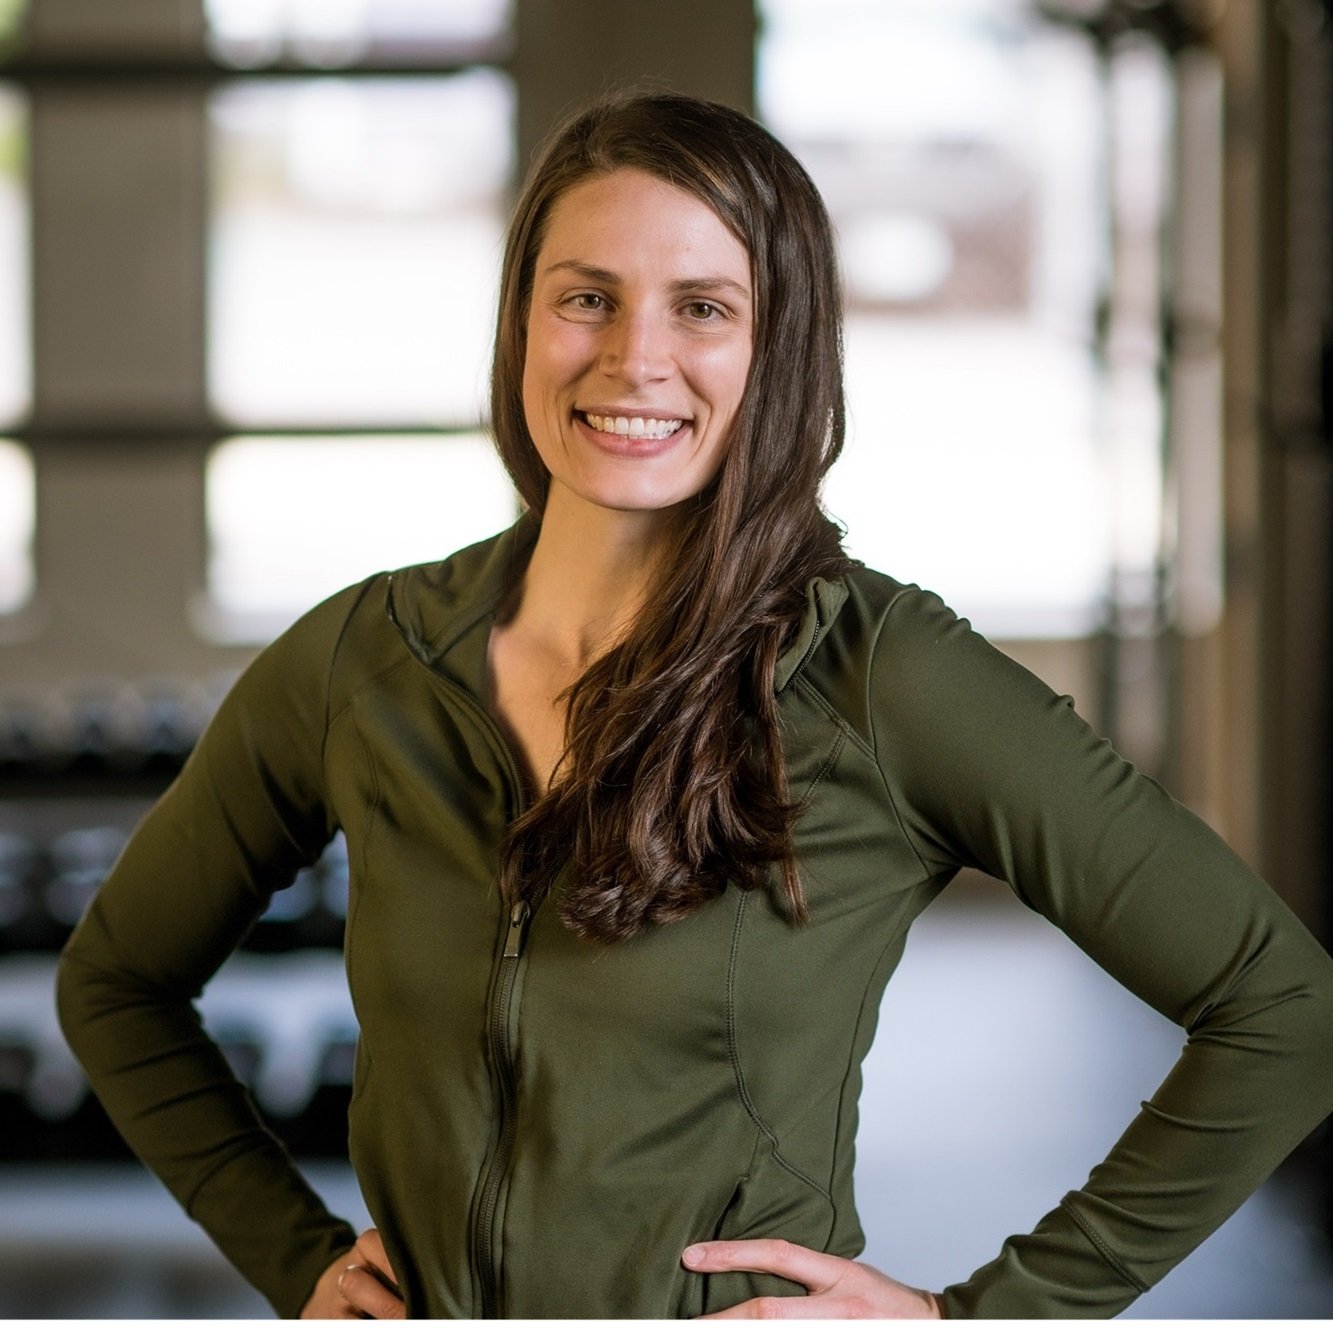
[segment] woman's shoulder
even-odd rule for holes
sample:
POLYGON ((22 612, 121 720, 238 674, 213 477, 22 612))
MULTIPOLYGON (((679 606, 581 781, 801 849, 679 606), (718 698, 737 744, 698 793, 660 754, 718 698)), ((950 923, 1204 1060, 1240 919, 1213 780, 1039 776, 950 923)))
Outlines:
POLYGON ((301 615, 272 645, 272 649, 286 655, 313 654, 320 657, 343 653, 365 640, 378 644, 387 636, 412 644, 436 638, 455 619, 486 609, 501 585, 511 532, 506 531, 451 553, 441 559, 378 571, 337 591, 301 615))
POLYGON ((941 718, 966 719, 968 724, 994 724, 996 706, 1043 707, 1051 691, 979 634, 934 591, 858 564, 840 578, 836 596, 823 595, 823 605, 838 604, 805 662, 804 677, 856 731, 867 736, 890 729, 913 730, 938 725, 941 718))
POLYGON ((333 707, 413 657, 424 658, 443 627, 463 616, 475 600, 485 598, 483 575, 503 534, 436 561, 377 572, 338 590, 302 614, 259 652, 236 683, 239 694, 285 706, 291 697, 323 695, 333 707))
POLYGON ((321 671, 327 668, 348 636, 359 628, 363 631, 382 617, 382 606, 390 575, 386 572, 376 572, 333 593, 300 615, 261 652, 255 664, 274 669, 301 671, 312 668, 321 671))
POLYGON ((967 619, 955 612, 938 593, 917 583, 906 581, 859 563, 853 565, 843 577, 843 601, 834 624, 845 638, 861 639, 867 652, 909 653, 928 648, 948 634, 966 634, 975 636, 967 619))
POLYGON ((963 623, 936 594, 856 562, 835 578, 814 578, 806 588, 805 605, 777 669, 776 681, 779 692, 800 675, 818 683, 831 669, 853 688, 857 677, 869 671, 872 661, 884 651, 911 653, 921 649, 953 625, 963 623))

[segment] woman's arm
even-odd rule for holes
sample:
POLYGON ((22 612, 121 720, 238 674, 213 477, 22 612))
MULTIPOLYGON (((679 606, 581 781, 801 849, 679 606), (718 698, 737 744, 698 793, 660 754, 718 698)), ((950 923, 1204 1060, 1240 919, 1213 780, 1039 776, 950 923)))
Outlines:
POLYGON ((887 787, 918 854, 932 870, 970 863, 1006 880, 1028 905, 1050 918, 1106 970, 1188 1033, 1175 1068, 1084 1184, 1068 1193, 1029 1235, 1009 1240, 993 1262, 942 1293, 945 1316, 1111 1316, 1148 1288, 1214 1230, 1333 1107, 1333 962, 1278 898, 1205 826, 1088 729, 1069 704, 973 633, 935 598, 911 589, 896 598, 880 634, 870 681, 874 742, 887 787))
POLYGON ((202 1027, 193 1000, 263 911, 271 894, 317 857, 334 830, 324 799, 321 761, 331 665, 339 633, 357 598, 351 591, 319 607, 258 658, 224 703, 176 782, 143 822, 65 948, 59 973, 58 1004, 66 1035, 118 1130, 235 1265, 285 1315, 296 1315, 331 1260, 355 1244, 355 1231, 332 1216, 302 1178, 282 1144, 261 1124, 249 1096, 202 1027))

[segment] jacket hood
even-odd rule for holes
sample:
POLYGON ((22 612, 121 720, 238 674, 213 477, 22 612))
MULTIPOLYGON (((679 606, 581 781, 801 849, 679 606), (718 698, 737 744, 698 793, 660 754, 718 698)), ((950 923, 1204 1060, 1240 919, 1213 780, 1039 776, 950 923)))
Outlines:
POLYGON ((520 565, 525 562, 536 539, 536 525, 525 514, 511 528, 457 552, 443 561, 404 568, 389 574, 386 598, 387 612, 413 655, 428 667, 437 668, 448 651, 484 618, 495 615, 520 565))
POLYGON ((820 644, 847 598, 849 592, 845 582, 814 578, 807 584, 805 608, 794 636, 777 661, 775 669, 774 688, 779 694, 798 672, 820 644))

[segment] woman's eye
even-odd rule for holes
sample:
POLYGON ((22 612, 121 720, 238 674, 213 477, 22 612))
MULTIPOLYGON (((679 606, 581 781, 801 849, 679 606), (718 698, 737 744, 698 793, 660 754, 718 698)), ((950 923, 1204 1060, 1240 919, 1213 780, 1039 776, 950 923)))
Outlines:
POLYGON ((573 306, 580 310, 594 312, 602 310, 605 305, 604 297, 596 293, 578 293, 572 299, 573 306))
POLYGON ((720 316, 720 309, 709 301, 692 301, 685 307, 690 318, 700 321, 708 321, 720 316))

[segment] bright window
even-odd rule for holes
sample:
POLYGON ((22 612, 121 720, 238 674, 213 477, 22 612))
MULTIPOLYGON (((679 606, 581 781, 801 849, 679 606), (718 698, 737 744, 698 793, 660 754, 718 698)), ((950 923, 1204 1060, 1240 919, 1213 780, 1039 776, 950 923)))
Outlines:
POLYGON ((379 569, 435 560, 512 522, 518 510, 511 485, 482 432, 502 240, 514 163, 515 95, 511 80, 492 64, 510 39, 510 5, 497 0, 210 0, 206 6, 214 52, 225 62, 255 71, 276 60, 327 68, 360 64, 457 66, 454 74, 239 77, 216 92, 211 103, 213 184, 209 263, 209 381, 212 406, 239 431, 210 455, 205 478, 210 554, 204 628, 222 639, 262 641, 320 598, 379 569))
POLYGON ((217 58, 238 67, 256 67, 284 58, 321 67, 347 65, 377 58, 426 60, 494 52, 508 36, 509 0, 205 0, 211 43, 217 58))
MULTIPOLYGON (((1104 106, 1091 46, 1075 33, 1045 25, 1019 0, 764 0, 758 70, 760 114, 806 164, 829 205, 839 235, 847 302, 848 446, 826 485, 827 506, 848 528, 848 548, 867 563, 937 590, 985 631, 1000 637, 1082 635, 1098 624, 1116 561, 1151 569, 1156 556, 1159 476, 1117 468, 1093 346, 1094 312, 1107 262, 1105 165, 1089 147, 1102 141, 1104 106), (1138 537, 1126 546, 1109 491, 1129 476, 1138 537)), ((1160 146, 1167 132, 1158 100, 1145 100, 1142 130, 1160 146)), ((1138 170, 1149 178, 1160 166, 1160 154, 1144 151, 1138 170)), ((1152 452, 1158 443, 1150 416, 1136 426, 1152 452)))
MULTIPOLYGON (((0 424, 13 424, 29 410, 31 399, 31 365, 29 345, 29 289, 28 204, 26 178, 26 101, 15 89, 0 86, 0 424)), ((0 12, 0 37, 3 33, 4 14, 0 12)))
MULTIPOLYGON (((31 403, 31 363, 29 345, 29 297, 28 200, 26 180, 26 101, 16 90, 0 85, 0 424, 14 425, 27 413, 31 403)), ((14 442, 0 439, 0 614, 16 611, 31 597, 34 583, 33 544, 35 525, 35 472, 29 451, 14 442)), ((22 13, 23 4, 0 0, 0 41, 8 35, 22 13)))
POLYGON ((209 369, 212 401, 225 418, 255 430, 287 425, 470 426, 481 420, 512 152, 513 87, 504 75, 479 68, 449 78, 243 80, 218 92, 213 103, 214 205, 210 261, 209 369))
POLYGON ((246 437, 225 442, 214 451, 207 469, 210 605, 205 626, 217 638, 254 641, 269 637, 321 598, 376 571, 441 558, 510 524, 518 513, 514 492, 487 436, 477 433, 445 436, 399 436, 336 438, 246 437))
POLYGON ((33 585, 32 547, 35 523, 35 495, 33 463, 28 452, 14 443, 0 439, 0 613, 13 612, 29 599, 33 585))

